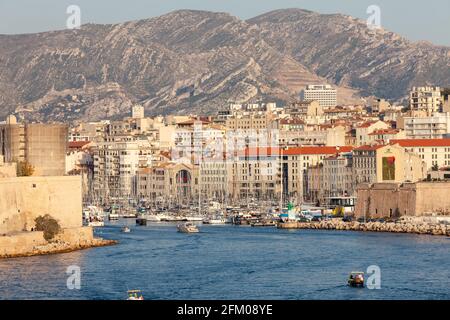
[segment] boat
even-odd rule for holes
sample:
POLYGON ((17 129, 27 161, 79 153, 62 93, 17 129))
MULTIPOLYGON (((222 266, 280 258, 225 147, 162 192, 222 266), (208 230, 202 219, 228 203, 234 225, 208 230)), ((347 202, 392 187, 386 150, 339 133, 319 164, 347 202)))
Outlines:
POLYGON ((141 292, 141 290, 128 290, 127 293, 128 297, 127 300, 144 300, 143 296, 141 292))
POLYGON ((203 218, 199 216, 187 216, 185 217, 186 221, 195 221, 199 222, 203 221, 203 218))
POLYGON ((129 227, 125 226, 123 228, 122 226, 121 232, 126 233, 132 232, 131 231, 131 229, 129 227))
POLYGON ((264 221, 258 221, 251 223, 251 226, 254 227, 273 227, 277 226, 277 222, 272 220, 266 220, 264 221))
POLYGON ((348 280, 348 285, 352 287, 364 287, 364 272, 354 272, 356 271, 352 272, 351 273, 348 280))
POLYGON ((108 215, 108 218, 110 221, 115 220, 119 220, 119 214, 112 212, 108 215))
POLYGON ((161 218, 159 216, 155 215, 147 215, 146 217, 147 221, 152 222, 160 222, 161 220, 161 218))
POLYGON ((143 214, 139 215, 138 215, 136 219, 136 225, 140 225, 143 226, 147 225, 147 215, 143 214))
POLYGON ((213 225, 226 224, 226 220, 222 218, 206 218, 202 220, 203 224, 211 224, 213 225))
POLYGON ((198 233, 199 231, 199 229, 193 224, 189 222, 185 222, 187 223, 179 224, 177 226, 178 232, 185 233, 198 233))
POLYGON ((94 227, 102 227, 104 226, 104 222, 103 213, 98 207, 94 206, 88 206, 86 210, 84 210, 84 221, 83 221, 85 226, 94 227))

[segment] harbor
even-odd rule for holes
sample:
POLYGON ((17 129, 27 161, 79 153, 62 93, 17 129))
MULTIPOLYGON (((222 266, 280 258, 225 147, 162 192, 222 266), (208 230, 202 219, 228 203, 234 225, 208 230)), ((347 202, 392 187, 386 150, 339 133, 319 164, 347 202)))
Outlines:
POLYGON ((106 221, 104 227, 95 229, 95 235, 102 238, 119 240, 117 245, 54 255, 0 260, 1 299, 110 299, 127 300, 127 290, 140 289, 146 300, 175 299, 339 299, 450 299, 448 291, 450 275, 449 271, 448 238, 410 234, 378 233, 325 230, 284 230, 275 228, 255 228, 230 224, 222 225, 199 225, 200 233, 189 235, 178 233, 174 222, 153 222, 143 226, 136 226, 134 219, 120 219, 116 221, 106 221), (381 290, 373 290, 348 287, 347 281, 350 271, 363 270, 374 263, 381 268, 381 290), (81 290, 67 290, 67 267, 76 265, 81 269, 81 290), (131 229, 130 233, 120 232, 125 225, 131 229))

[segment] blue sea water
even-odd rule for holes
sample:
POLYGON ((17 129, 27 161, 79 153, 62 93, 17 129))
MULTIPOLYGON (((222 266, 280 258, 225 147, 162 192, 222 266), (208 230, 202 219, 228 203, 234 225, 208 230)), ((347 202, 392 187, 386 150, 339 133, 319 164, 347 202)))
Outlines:
POLYGON ((118 245, 91 249, 64 254, 0 260, 0 299, 126 299, 126 290, 131 289, 140 289, 146 299, 374 299, 450 299, 450 238, 445 237, 421 235, 314 230, 282 230, 274 228, 254 228, 246 226, 200 226, 200 234, 183 234, 177 232, 175 224, 161 223, 144 226, 134 226, 133 219, 113 223, 96 230, 96 235, 109 239, 120 240, 118 245), (347 275, 352 271, 365 271, 370 265, 378 265, 381 271, 381 289, 377 290, 351 288, 346 286, 347 275), (67 268, 73 265, 79 266, 81 271, 81 289, 67 289, 67 268), (132 233, 121 233, 120 228, 126 224, 131 225, 132 233))

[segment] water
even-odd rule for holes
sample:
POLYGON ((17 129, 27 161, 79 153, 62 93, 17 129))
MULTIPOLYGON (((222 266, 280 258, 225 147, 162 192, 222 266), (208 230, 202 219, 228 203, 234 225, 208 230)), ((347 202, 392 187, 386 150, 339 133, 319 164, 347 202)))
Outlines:
POLYGON ((175 224, 154 224, 149 226, 135 227, 133 219, 116 222, 96 231, 97 235, 109 239, 116 239, 120 241, 119 245, 56 255, 0 260, 0 299, 125 299, 127 289, 141 289, 146 299, 450 299, 450 238, 401 234, 305 230, 279 230, 275 228, 259 228, 231 226, 200 226, 201 234, 183 234, 176 232, 175 224), (378 265, 381 269, 381 290, 348 288, 345 284, 350 271, 365 271, 369 265, 378 265), (78 265, 81 269, 81 290, 67 290, 67 266, 78 265), (132 233, 120 233, 120 227, 125 224, 132 226, 132 233))

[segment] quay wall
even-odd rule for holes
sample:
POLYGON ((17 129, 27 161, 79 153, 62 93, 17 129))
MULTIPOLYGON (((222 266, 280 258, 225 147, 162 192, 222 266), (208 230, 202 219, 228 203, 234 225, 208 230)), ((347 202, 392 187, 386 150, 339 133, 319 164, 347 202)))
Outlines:
POLYGON ((36 217, 43 215, 48 214, 57 220, 62 228, 78 228, 82 226, 82 217, 81 178, 77 176, 33 177, 26 177, 4 178, 0 179, 0 235, 26 231, 33 231, 36 217))

